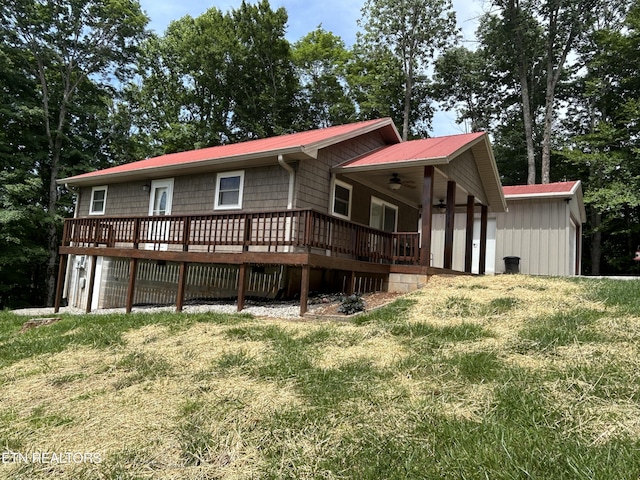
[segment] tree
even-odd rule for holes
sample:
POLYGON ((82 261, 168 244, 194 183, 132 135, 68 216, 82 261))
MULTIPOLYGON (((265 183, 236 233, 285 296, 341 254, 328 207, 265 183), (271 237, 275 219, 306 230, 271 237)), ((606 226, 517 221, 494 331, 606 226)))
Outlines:
POLYGON ((152 36, 142 47, 144 54, 138 66, 139 82, 127 84, 126 105, 132 119, 135 134, 150 147, 146 155, 155 155, 280 134, 296 129, 301 123, 299 85, 292 59, 290 44, 284 37, 287 15, 284 9, 272 10, 267 0, 254 5, 243 2, 240 8, 223 13, 215 7, 195 18, 187 16, 171 23, 164 36, 152 36))
POLYGON ((341 38, 323 29, 320 25, 315 31, 311 32, 294 44, 292 54, 302 86, 302 91, 308 113, 309 121, 307 128, 319 128, 339 124, 350 123, 355 117, 355 104, 349 97, 347 91, 346 66, 351 58, 351 54, 346 48, 341 38))
POLYGON ((24 74, 20 51, 9 48, 3 42, 4 48, 0 47, 0 123, 4 126, 0 131, 0 308, 27 306, 29 301, 41 302, 42 296, 37 289, 41 285, 47 258, 46 239, 42 234, 42 228, 45 224, 43 208, 43 183, 40 177, 32 173, 43 158, 41 152, 46 150, 46 140, 41 132, 40 123, 41 113, 37 96, 35 83, 24 74))
POLYGON ((565 166, 585 183, 585 200, 589 213, 588 233, 591 239, 589 246, 591 274, 612 273, 628 273, 630 269, 630 258, 639 242, 640 228, 640 147, 639 134, 640 104, 637 99, 640 89, 637 73, 640 63, 637 53, 640 49, 640 3, 636 1, 626 15, 629 2, 614 4, 598 19, 597 28, 592 30, 579 51, 586 71, 573 85, 574 95, 564 126, 569 132, 560 153, 565 161, 565 166))
POLYGON ((543 51, 542 42, 542 31, 532 12, 527 8, 530 4, 517 0, 499 0, 494 3, 500 8, 499 13, 491 13, 484 16, 478 34, 484 50, 490 60, 494 78, 503 84, 502 88, 509 91, 515 88, 519 95, 527 163, 527 184, 536 184, 536 144, 534 137, 537 113, 539 105, 538 98, 539 85, 542 81, 543 73, 540 67, 540 59, 543 51))
POLYGON ((285 29, 288 17, 285 9, 281 7, 275 11, 271 9, 268 0, 262 0, 255 5, 249 5, 243 0, 240 8, 230 13, 234 23, 234 42, 231 53, 230 77, 233 81, 234 89, 232 114, 233 134, 235 140, 241 140, 267 137, 295 131, 300 119, 297 97, 299 86, 292 61, 290 44, 285 37, 285 29))
POLYGON ((136 53, 136 46, 144 34, 144 29, 148 20, 136 0, 6 0, 0 7, 0 26, 3 38, 8 46, 22 50, 31 68, 28 73, 38 84, 42 124, 47 142, 47 154, 41 169, 49 173, 46 181, 48 196, 44 209, 47 215, 48 223, 47 303, 52 304, 54 296, 59 222, 56 215, 60 193, 56 182, 65 166, 63 162, 63 150, 67 144, 72 115, 70 111, 80 89, 89 82, 103 85, 109 83, 111 79, 124 80, 136 53))
POLYGON ((434 70, 434 82, 432 86, 432 95, 437 100, 448 110, 457 109, 458 115, 456 120, 458 123, 469 122, 471 132, 487 130, 495 113, 493 107, 497 101, 495 89, 488 80, 489 75, 486 69, 488 65, 483 51, 479 49, 473 51, 463 47, 454 47, 447 50, 435 61, 434 70))
POLYGON ((348 87, 348 94, 356 106, 356 115, 359 120, 366 120, 384 117, 391 117, 396 125, 402 123, 403 115, 403 100, 404 82, 400 64, 398 60, 389 49, 376 49, 363 43, 360 36, 351 51, 352 56, 346 67, 346 76, 348 87))
POLYGON ((505 65, 504 72, 510 72, 518 81, 521 99, 525 141, 527 146, 528 184, 536 183, 536 149, 534 139, 536 116, 536 106, 533 100, 536 94, 531 90, 543 84, 544 98, 544 108, 542 116, 541 163, 541 183, 550 183, 551 157, 554 123, 558 112, 557 91, 561 81, 571 69, 566 66, 567 60, 588 32, 595 20, 595 13, 600 7, 598 0, 588 0, 584 2, 576 2, 572 0, 494 0, 493 4, 498 10, 484 17, 483 23, 490 24, 490 28, 483 27, 486 35, 481 35, 484 44, 489 46, 497 58, 504 58, 516 68, 505 65))
MULTIPOLYGON (((444 49, 455 41, 457 33, 455 14, 450 0, 367 0, 363 8, 363 16, 359 23, 365 30, 363 40, 375 50, 388 50, 398 59, 404 81, 402 137, 407 140, 412 125, 411 119, 412 110, 416 109, 414 94, 414 88, 420 88, 420 80, 426 78, 425 73, 436 52, 444 49)), ((427 101, 423 97, 422 102, 427 101)))

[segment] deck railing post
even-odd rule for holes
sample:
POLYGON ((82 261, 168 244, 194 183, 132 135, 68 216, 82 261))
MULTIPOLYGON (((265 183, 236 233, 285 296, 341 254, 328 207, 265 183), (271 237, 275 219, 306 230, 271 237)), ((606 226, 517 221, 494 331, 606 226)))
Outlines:
POLYGON ((189 250, 191 223, 191 221, 190 217, 183 217, 183 228, 182 233, 183 237, 182 240, 183 247, 183 251, 186 252, 189 250))
POLYGON ((243 251, 248 251, 252 236, 252 216, 246 215, 244 219, 244 230, 243 247, 243 251))
POLYGON ((134 249, 138 249, 139 247, 140 234, 141 226, 141 219, 137 217, 134 221, 133 239, 133 245, 134 249))

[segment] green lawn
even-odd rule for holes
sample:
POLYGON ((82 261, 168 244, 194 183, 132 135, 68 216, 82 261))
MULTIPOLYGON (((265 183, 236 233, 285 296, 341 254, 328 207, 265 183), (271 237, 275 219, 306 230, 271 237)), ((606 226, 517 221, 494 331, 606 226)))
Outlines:
POLYGON ((27 319, 4 311, 0 319, 0 478, 125 479, 264 479, 639 479, 640 469, 640 283, 623 281, 546 279, 507 275, 481 278, 433 278, 425 290, 403 297, 386 307, 345 322, 254 319, 246 315, 192 314, 152 314, 63 316, 63 321, 20 334, 20 327, 27 319))

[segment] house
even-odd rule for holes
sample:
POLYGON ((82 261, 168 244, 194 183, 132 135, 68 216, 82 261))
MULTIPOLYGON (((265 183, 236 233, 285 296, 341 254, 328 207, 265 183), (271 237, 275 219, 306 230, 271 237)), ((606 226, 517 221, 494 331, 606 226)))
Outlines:
MULTIPOLYGON (((505 259, 514 258, 519 272, 532 275, 570 276, 579 275, 581 270, 582 226, 586 221, 581 181, 569 181, 547 184, 508 186, 502 187, 507 206, 507 212, 497 212, 490 214, 487 223, 487 239, 485 273, 505 273, 506 265, 505 259)), ((445 214, 433 214, 433 243, 435 251, 439 251, 444 244, 445 214)), ((454 252, 464 252, 465 214, 457 213, 455 218, 454 237, 454 252)), ((474 228, 473 273, 478 273, 478 253, 480 222, 476 217, 474 228)), ((463 265, 458 254, 454 260, 453 269, 460 269, 463 265)), ((442 257, 436 257, 431 264, 435 267, 443 266, 442 257)))
POLYGON ((485 255, 487 215, 506 211, 506 204, 489 140, 485 132, 403 142, 390 118, 386 118, 160 156, 59 180, 77 193, 74 219, 65 220, 55 309, 65 297, 70 305, 91 309, 124 306, 129 312, 134 304, 155 303, 175 304, 180 311, 185 301, 202 301, 213 298, 237 297, 239 311, 248 295, 275 297, 300 296, 301 314, 305 313, 309 290, 371 291, 376 290, 407 291, 420 287, 433 272, 454 270, 453 234, 456 205, 464 205, 467 226, 462 271, 471 272, 473 218, 478 214, 482 232, 478 252, 485 255), (431 236, 434 199, 447 199, 442 271, 433 268, 431 236))

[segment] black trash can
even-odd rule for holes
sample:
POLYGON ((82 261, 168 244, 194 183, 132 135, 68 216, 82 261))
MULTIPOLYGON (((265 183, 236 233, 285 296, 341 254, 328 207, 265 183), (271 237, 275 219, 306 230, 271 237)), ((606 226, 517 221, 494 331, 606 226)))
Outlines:
POLYGON ((508 256, 503 258, 505 265, 505 274, 519 274, 519 267, 520 257, 514 256, 508 256))

